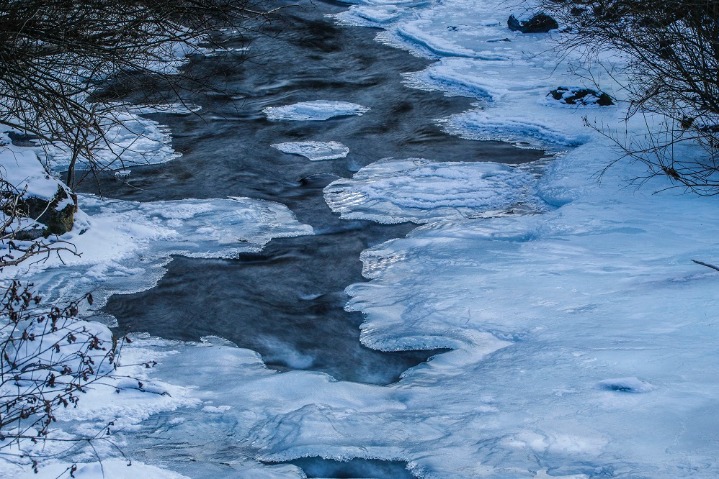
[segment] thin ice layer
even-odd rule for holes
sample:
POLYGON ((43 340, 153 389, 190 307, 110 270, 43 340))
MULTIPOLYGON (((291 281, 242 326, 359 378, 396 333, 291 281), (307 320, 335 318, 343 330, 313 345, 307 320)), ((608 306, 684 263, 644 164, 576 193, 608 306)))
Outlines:
POLYGON ((6 268, 3 272, 4 276, 24 275, 25 279, 31 278, 54 297, 75 298, 82 291, 88 291, 102 285, 98 299, 112 291, 137 291, 152 287, 164 272, 162 268, 172 254, 217 258, 232 257, 240 252, 257 251, 272 238, 312 234, 312 227, 298 223, 291 211, 281 204, 247 198, 162 201, 144 203, 104 199, 91 195, 79 195, 81 210, 76 216, 76 223, 72 231, 58 239, 73 244, 80 256, 67 253, 51 257, 46 261, 16 269, 6 268))
MULTIPOLYGON (((133 166, 166 163, 180 156, 171 146, 171 138, 169 128, 151 119, 144 118, 133 112, 119 110, 111 113, 100 123, 105 133, 103 140, 99 142, 93 151, 92 163, 95 168, 117 170, 133 166)), ((67 148, 61 145, 52 145, 47 148, 47 161, 51 169, 55 171, 62 171, 69 166, 73 154, 67 148)), ((81 156, 76 167, 80 169, 90 167, 89 160, 81 156)), ((177 106, 169 105, 170 110, 181 112, 177 106)), ((147 107, 143 110, 140 106, 138 111, 149 112, 147 107)))
POLYGON ((369 111, 369 108, 356 104, 344 101, 314 100, 281 106, 264 108, 263 111, 269 120, 314 121, 320 121, 329 119, 335 117, 361 115, 369 111))
POLYGON ((411 158, 402 160, 386 159, 363 168, 350 179, 340 179, 327 186, 324 191, 325 199, 331 209, 347 219, 367 219, 383 223, 397 223, 409 221, 421 223, 450 218, 468 218, 505 212, 514 207, 526 207, 540 208, 539 202, 533 195, 533 179, 531 175, 519 168, 493 163, 475 163, 435 162, 423 159, 411 158))
POLYGON ((313 161, 331 160, 345 158, 350 150, 346 146, 339 142, 333 141, 328 142, 310 141, 304 141, 302 142, 286 142, 270 145, 273 147, 285 153, 303 156, 313 161))

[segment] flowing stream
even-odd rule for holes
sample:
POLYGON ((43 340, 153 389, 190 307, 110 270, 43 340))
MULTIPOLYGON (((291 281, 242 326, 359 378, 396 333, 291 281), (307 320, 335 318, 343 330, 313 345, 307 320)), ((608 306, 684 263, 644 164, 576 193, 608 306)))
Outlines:
MULTIPOLYGON (((108 176, 99 178, 100 192, 110 197, 140 201, 239 196, 270 200, 286 204, 301 222, 312 225, 316 235, 273 240, 260 254, 243 254, 233 260, 173 259, 158 286, 146 292, 113 296, 104 309, 118 319, 120 333, 144 331, 168 339, 197 340, 205 336, 218 336, 259 352, 268 366, 282 370, 303 369, 324 371, 341 380, 385 384, 395 381, 404 370, 421 362, 439 351, 380 352, 364 347, 359 342, 360 313, 344 312, 345 286, 362 281, 360 251, 411 231, 413 224, 379 225, 370 222, 340 220, 326 205, 321 191, 333 179, 350 176, 360 168, 384 157, 418 157, 448 161, 495 161, 514 163, 536 160, 541 152, 518 149, 507 144, 466 140, 443 133, 434 120, 468 108, 468 99, 408 88, 403 83, 402 73, 421 70, 428 62, 373 41, 374 30, 357 27, 341 27, 322 15, 340 11, 338 4, 319 2, 309 7, 288 7, 268 23, 223 41, 231 53, 193 58, 187 69, 188 77, 202 79, 203 89, 183 92, 185 102, 203 107, 198 115, 155 115, 173 132, 173 146, 183 157, 166 164, 135 168, 126 183, 108 176), (262 108, 313 100, 347 101, 371 108, 366 114, 319 121, 269 121, 262 108), (270 147, 273 143, 306 141, 339 141, 351 150, 347 158, 314 162, 270 147)), ((154 99, 163 95, 144 86, 141 93, 154 99)))

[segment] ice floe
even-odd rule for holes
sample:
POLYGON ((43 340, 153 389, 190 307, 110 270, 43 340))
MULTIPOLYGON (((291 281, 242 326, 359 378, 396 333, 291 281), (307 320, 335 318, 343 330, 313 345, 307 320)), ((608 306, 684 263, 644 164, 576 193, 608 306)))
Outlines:
POLYGON ((320 121, 329 119, 335 117, 361 115, 369 111, 369 108, 356 104, 344 101, 315 100, 311 101, 301 102, 289 105, 263 108, 263 111, 269 120, 314 121, 320 121))
MULTIPOLYGON (((90 160, 81 156, 76 167, 81 169, 90 167, 89 160, 97 168, 108 170, 119 170, 134 166, 165 163, 181 156, 172 148, 169 128, 156 121, 141 117, 139 113, 148 113, 160 111, 157 107, 137 107, 135 112, 120 110, 111 113, 105 120, 102 126, 105 131, 105 141, 99 142, 94 151, 94 157, 90 160)), ((68 149, 60 145, 54 144, 46 147, 43 152, 49 168, 55 171, 62 171, 70 165, 72 154, 68 149)), ((184 114, 188 113, 180 105, 169 105, 166 113, 173 113, 184 114)))
POLYGON ((467 218, 496 215, 517 208, 537 210, 541 208, 540 202, 533 194, 533 176, 519 168, 493 163, 475 163, 437 162, 415 158, 401 160, 389 159, 376 162, 362 169, 351 179, 336 180, 325 188, 325 199, 331 209, 347 219, 368 219, 383 223, 397 223, 409 221, 423 223, 449 218, 467 218))
POLYGON ((345 158, 348 154, 350 150, 346 146, 339 142, 333 141, 328 142, 310 141, 304 141, 302 142, 286 142, 270 145, 273 147, 285 153, 303 156, 312 161, 316 161, 331 160, 345 158))
POLYGON ((74 298, 83 291, 98 290, 99 305, 110 292, 143 290, 153 286, 164 273, 163 266, 173 254, 200 257, 224 258, 234 256, 240 252, 259 251, 271 238, 312 234, 312 227, 298 223, 291 211, 281 204, 241 197, 222 199, 161 201, 145 203, 105 199, 92 195, 79 195, 81 211, 77 213, 75 228, 58 239, 74 244, 80 255, 63 254, 57 257, 53 256, 43 262, 17 268, 7 268, 1 273, 5 278, 20 275, 32 279, 54 297, 74 298))

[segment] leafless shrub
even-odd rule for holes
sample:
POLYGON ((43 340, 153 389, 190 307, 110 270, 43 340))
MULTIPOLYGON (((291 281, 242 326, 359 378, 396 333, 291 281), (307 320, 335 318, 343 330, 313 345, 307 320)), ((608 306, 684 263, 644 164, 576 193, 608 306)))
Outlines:
POLYGON ((628 60, 628 80, 624 85, 630 102, 629 117, 658 115, 666 119, 662 126, 651 125, 646 139, 620 143, 626 154, 647 164, 651 174, 666 175, 676 183, 698 193, 713 195, 719 192, 719 0, 543 0, 543 8, 571 29, 571 33, 564 36, 565 46, 572 48, 583 48, 591 54, 611 49, 622 51, 628 60), (701 157, 687 157, 680 151, 682 146, 689 143, 702 145, 704 153, 701 157))
POLYGON ((112 77, 133 72, 145 73, 170 79, 177 65, 177 51, 186 52, 196 50, 198 42, 219 27, 237 27, 249 18, 263 15, 263 11, 250 0, 122 0, 118 1, 92 0, 0 0, 0 124, 36 137, 46 144, 58 143, 72 153, 66 183, 72 188, 74 181, 74 170, 78 160, 83 159, 93 165, 94 151, 108 140, 105 136, 107 124, 113 122, 115 105, 89 102, 88 98, 102 81, 112 77))
POLYGON ((40 297, 33 292, 31 285, 12 280, 4 289, 4 294, 0 300, 0 454, 7 459, 21 461, 29 459, 35 468, 38 463, 29 450, 33 445, 47 441, 60 440, 70 443, 83 442, 89 438, 55 438, 51 434, 58 410, 76 406, 82 393, 91 385, 102 381, 115 374, 116 360, 121 344, 110 337, 102 326, 77 319, 81 302, 93 302, 90 294, 63 307, 42 305, 40 297))

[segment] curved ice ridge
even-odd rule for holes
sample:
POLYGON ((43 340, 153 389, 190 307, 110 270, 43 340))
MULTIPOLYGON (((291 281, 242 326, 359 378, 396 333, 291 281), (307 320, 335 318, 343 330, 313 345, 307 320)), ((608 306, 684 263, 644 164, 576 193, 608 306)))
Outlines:
MULTIPOLYGON (((515 144, 516 146, 533 148, 574 147, 581 145, 589 140, 589 133, 572 133, 555 129, 540 122, 526 121, 523 116, 518 118, 495 116, 485 111, 469 111, 460 114, 454 115, 440 122, 444 129, 448 132, 465 138, 486 141, 501 141, 515 144)), ((581 124, 580 120, 576 119, 579 124, 581 124)))

